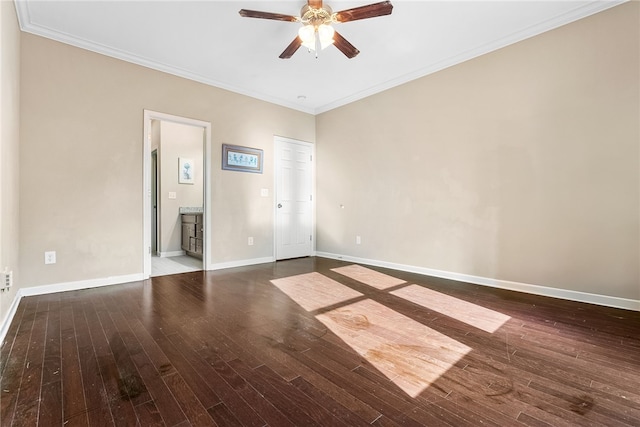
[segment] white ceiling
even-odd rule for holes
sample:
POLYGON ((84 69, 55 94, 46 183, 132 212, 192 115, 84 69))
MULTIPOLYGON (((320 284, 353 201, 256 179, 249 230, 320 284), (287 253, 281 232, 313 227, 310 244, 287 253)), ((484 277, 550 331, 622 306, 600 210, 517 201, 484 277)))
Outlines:
MULTIPOLYGON (((277 57, 295 37, 300 24, 288 22, 239 17, 240 8, 297 15, 306 0, 263 1, 99 1, 15 0, 22 30, 110 56, 313 114, 318 114, 549 30, 619 4, 622 0, 502 1, 421 1, 392 0, 394 7, 392 15, 334 25, 337 30, 361 51, 355 59, 348 59, 333 46, 321 51, 318 60, 302 46, 289 61, 277 57)), ((326 0, 327 4, 337 11, 380 1, 326 0)))

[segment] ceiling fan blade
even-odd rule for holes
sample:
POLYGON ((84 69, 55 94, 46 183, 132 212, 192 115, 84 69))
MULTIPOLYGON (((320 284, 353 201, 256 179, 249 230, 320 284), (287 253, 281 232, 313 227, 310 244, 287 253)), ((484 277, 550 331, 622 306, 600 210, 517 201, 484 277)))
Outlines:
POLYGON ((350 59, 354 58, 356 56, 360 53, 358 49, 337 32, 334 32, 334 45, 346 56, 350 59))
POLYGON ((322 0, 308 0, 308 6, 312 8, 318 9, 322 8, 323 4, 322 0))
POLYGON ((277 20, 282 21, 295 22, 299 20, 299 18, 291 15, 287 15, 268 12, 256 11, 252 10, 240 9, 239 14, 243 17, 257 18, 266 19, 277 20))
POLYGON ((284 51, 280 54, 279 58, 284 59, 289 59, 298 49, 302 44, 302 39, 301 41, 300 37, 296 37, 284 51))
POLYGON ((368 5, 345 10, 336 13, 336 20, 339 22, 346 22, 369 18, 380 16, 389 15, 392 13, 393 6, 389 0, 377 3, 368 5))

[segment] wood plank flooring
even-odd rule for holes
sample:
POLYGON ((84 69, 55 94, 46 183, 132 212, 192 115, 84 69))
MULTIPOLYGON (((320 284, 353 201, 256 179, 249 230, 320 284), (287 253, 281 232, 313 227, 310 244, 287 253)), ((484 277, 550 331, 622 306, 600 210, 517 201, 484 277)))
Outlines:
POLYGON ((421 426, 640 426, 640 313, 506 291, 321 258, 306 258, 229 270, 183 273, 130 284, 23 298, 0 350, 0 426, 137 426, 421 426))

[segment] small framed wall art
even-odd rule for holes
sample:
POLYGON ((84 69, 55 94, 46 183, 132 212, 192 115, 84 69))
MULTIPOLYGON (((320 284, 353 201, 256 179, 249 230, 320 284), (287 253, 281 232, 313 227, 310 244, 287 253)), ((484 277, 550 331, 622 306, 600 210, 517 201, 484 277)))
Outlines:
POLYGON ((194 167, 194 163, 193 159, 180 157, 179 160, 179 181, 178 179, 179 184, 194 184, 194 178, 195 172, 194 167))
POLYGON ((263 150, 240 146, 222 144, 222 169, 226 170, 259 173, 263 173, 263 150))

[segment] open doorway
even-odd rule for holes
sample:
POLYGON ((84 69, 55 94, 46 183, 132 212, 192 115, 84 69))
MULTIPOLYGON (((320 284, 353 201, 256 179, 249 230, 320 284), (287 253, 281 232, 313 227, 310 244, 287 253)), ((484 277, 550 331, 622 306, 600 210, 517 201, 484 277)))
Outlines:
POLYGON ((208 269, 210 248, 210 239, 208 221, 210 206, 209 202, 211 126, 206 122, 145 110, 144 115, 144 238, 144 278, 155 276, 208 269))

